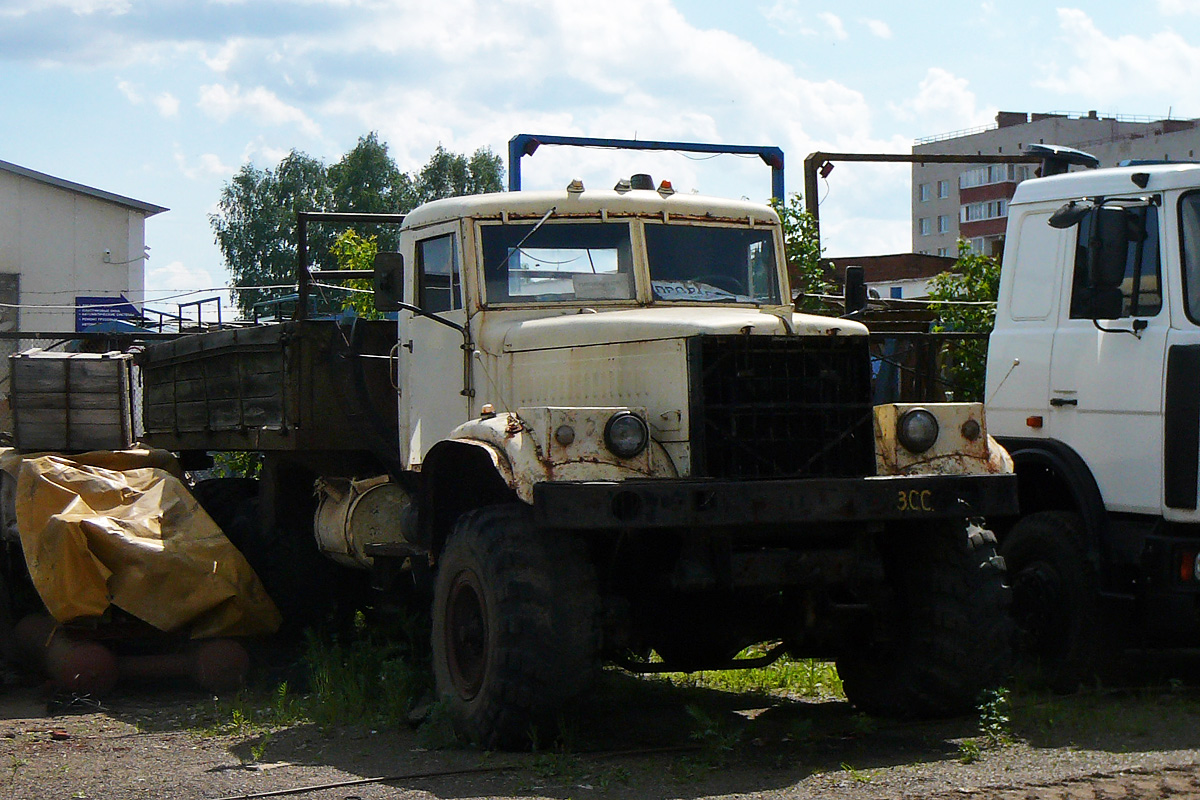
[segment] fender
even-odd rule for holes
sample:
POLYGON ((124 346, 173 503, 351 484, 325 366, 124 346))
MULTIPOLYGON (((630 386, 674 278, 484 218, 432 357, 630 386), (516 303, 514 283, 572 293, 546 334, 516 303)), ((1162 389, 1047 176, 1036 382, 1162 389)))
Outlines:
POLYGON ((652 438, 644 452, 630 459, 621 459, 606 450, 601 433, 608 418, 619 409, 521 409, 519 413, 502 413, 490 418, 475 419, 457 427, 446 442, 435 446, 430 455, 442 445, 451 443, 476 447, 486 452, 499 475, 521 501, 533 504, 533 485, 547 481, 617 481, 629 478, 677 477, 677 471, 665 448, 652 438), (552 441, 549 430, 563 424, 567 419, 575 433, 575 439, 567 445, 552 441))
MULTIPOLYGON (((1014 463, 1018 476, 1038 468, 1048 470, 1062 480, 1069 495, 1066 499, 1081 516, 1087 529, 1105 553, 1109 534, 1109 522, 1100 490, 1086 463, 1072 447, 1058 440, 1011 437, 1002 437, 998 440, 1008 451, 1014 463)), ((1048 509, 1028 506, 1025 494, 1021 495, 1021 513, 1026 514, 1048 509)), ((1065 504, 1058 504, 1053 508, 1063 508, 1065 504)))

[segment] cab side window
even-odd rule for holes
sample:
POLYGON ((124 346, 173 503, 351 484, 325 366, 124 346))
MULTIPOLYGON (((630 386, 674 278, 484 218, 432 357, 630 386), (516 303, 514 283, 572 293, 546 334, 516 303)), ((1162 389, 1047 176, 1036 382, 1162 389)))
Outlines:
MULTIPOLYGON (((1128 207, 1130 236, 1126 246, 1124 275, 1118 288, 1122 296, 1120 317, 1145 317, 1157 315, 1162 307, 1161 270, 1159 247, 1158 207, 1151 205, 1128 207)), ((1104 242, 1093 241, 1092 233, 1095 223, 1097 210, 1093 210, 1079 222, 1070 313, 1071 318, 1090 319, 1094 301, 1093 294, 1098 291, 1114 291, 1110 289, 1096 288, 1100 283, 1090 272, 1093 262, 1091 248, 1106 246, 1104 242)))
POLYGON ((418 305, 426 311, 435 313, 463 308, 461 277, 455 238, 452 233, 419 241, 416 245, 418 305))

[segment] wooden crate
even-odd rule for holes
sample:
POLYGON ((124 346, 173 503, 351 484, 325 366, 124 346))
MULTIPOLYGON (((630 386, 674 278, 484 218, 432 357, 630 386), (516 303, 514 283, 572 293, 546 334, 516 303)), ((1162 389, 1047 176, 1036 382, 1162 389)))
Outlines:
POLYGON ((135 442, 133 356, 113 351, 105 354, 51 352, 35 349, 10 355, 11 395, 15 444, 22 451, 64 451, 119 450, 129 448, 135 442))

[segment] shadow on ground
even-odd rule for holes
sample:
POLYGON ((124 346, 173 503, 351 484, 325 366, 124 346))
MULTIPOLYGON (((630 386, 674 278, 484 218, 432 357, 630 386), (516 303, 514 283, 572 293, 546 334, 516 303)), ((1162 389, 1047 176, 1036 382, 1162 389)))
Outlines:
MULTIPOLYGON (((490 754, 447 745, 445 737, 403 726, 374 729, 354 722, 325 728, 303 721, 281 727, 256 725, 244 709, 273 702, 271 689, 219 701, 200 691, 166 683, 153 687, 126 688, 105 701, 105 713, 146 733, 184 733, 202 740, 220 738, 239 763, 261 767, 284 763, 313 769, 301 772, 298 784, 321 782, 316 775, 403 776, 386 782, 389 786, 428 791, 439 797, 477 797, 531 793, 553 797, 579 796, 581 788, 601 790, 614 797, 638 797, 665 787, 678 798, 750 793, 789 787, 817 773, 842 773, 850 782, 871 770, 959 761, 967 755, 966 740, 985 742, 977 716, 941 721, 899 721, 870 718, 839 701, 816 701, 679 686, 609 670, 595 693, 563 719, 561 738, 527 754, 490 754), (436 771, 460 771, 451 777, 416 777, 436 771)), ((1137 679, 1119 687, 1094 687, 1071 696, 1013 690, 1008 708, 999 709, 1007 719, 992 734, 1010 735, 1036 748, 1071 748, 1119 753, 1200 748, 1200 653, 1137 654, 1137 679)), ((0 708, 5 716, 30 712, 27 705, 0 708)), ((244 769, 230 758, 212 770, 244 769)))

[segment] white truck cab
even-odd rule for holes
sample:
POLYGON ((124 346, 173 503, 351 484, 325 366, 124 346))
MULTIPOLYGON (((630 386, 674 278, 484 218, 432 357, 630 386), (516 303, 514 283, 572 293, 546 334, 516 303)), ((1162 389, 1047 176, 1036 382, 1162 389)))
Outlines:
POLYGON ((986 400, 989 428, 1012 453, 1019 477, 1022 518, 1001 537, 1013 584, 1015 610, 1049 681, 1065 689, 1090 676, 1117 620, 1132 622, 1144 644, 1196 642, 1200 632, 1200 506, 1200 164, 1144 164, 1061 174, 1022 182, 1011 200, 995 327, 989 343, 986 400))

